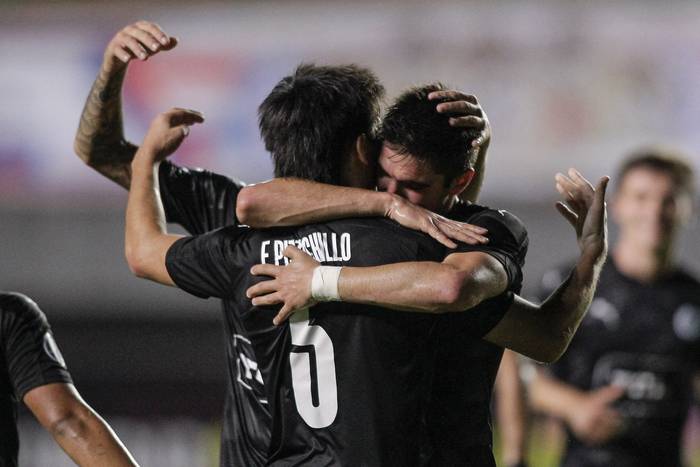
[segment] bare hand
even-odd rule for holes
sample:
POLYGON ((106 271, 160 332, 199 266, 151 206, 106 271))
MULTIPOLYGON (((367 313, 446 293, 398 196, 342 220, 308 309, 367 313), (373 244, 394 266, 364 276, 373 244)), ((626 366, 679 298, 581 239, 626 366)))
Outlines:
POLYGON ((196 123, 202 123, 204 119, 201 113, 193 110, 174 108, 166 112, 160 114, 153 120, 136 157, 147 157, 153 162, 161 161, 172 154, 180 145, 184 139, 189 133, 189 127, 196 123))
POLYGON ((609 385, 596 389, 585 394, 580 402, 571 407, 567 419, 569 426, 579 439, 585 443, 591 445, 603 444, 611 439, 620 432, 623 426, 623 421, 618 411, 610 405, 625 394, 625 389, 618 386, 609 385))
POLYGON ((174 48, 178 42, 176 38, 168 35, 157 24, 142 20, 125 27, 116 34, 107 45, 104 55, 104 65, 111 68, 122 68, 128 64, 132 59, 137 58, 144 61, 161 51, 168 51, 174 48))
POLYGON ((577 239, 582 255, 588 257, 597 262, 605 258, 607 251, 607 219, 605 197, 606 190, 610 177, 602 177, 595 189, 576 169, 570 168, 567 176, 560 173, 555 176, 557 190, 564 198, 566 202, 557 202, 556 206, 558 210, 576 230, 577 239))
POLYGON ((477 151, 488 148, 491 138, 491 128, 488 117, 475 96, 452 90, 438 91, 431 92, 428 96, 429 100, 446 99, 449 101, 440 103, 436 107, 437 111, 441 113, 450 114, 449 122, 452 127, 480 130, 480 135, 472 141, 472 149, 477 151))
POLYGON ((460 241, 471 245, 488 243, 488 238, 482 236, 487 233, 487 229, 469 224, 451 220, 419 206, 413 204, 400 196, 393 196, 393 201, 385 216, 405 227, 415 230, 422 231, 449 248, 456 248, 457 244, 453 240, 460 241))
POLYGON ((256 275, 270 276, 272 279, 261 282, 249 288, 246 292, 247 297, 252 299, 253 306, 262 306, 284 304, 273 320, 274 325, 279 325, 295 312, 312 306, 316 303, 311 297, 311 284, 313 272, 320 264, 308 254, 291 245, 284 250, 283 254, 292 261, 286 266, 279 266, 267 264, 259 264, 252 267, 251 274, 256 275))

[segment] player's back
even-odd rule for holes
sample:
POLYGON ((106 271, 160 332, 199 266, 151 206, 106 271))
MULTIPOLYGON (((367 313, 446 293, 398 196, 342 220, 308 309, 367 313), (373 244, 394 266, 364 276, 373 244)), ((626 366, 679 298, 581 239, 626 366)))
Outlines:
POLYGON ((431 368, 431 358, 428 337, 434 320, 431 315, 380 310, 373 307, 340 303, 324 303, 298 313, 283 326, 275 327, 272 323, 276 308, 253 308, 244 291, 258 280, 249 274, 250 266, 261 262, 283 264, 282 251, 290 241, 327 265, 368 266, 414 260, 442 260, 445 250, 426 236, 406 230, 384 220, 352 219, 290 229, 254 230, 231 228, 176 243, 168 256, 169 272, 178 285, 194 294, 224 296, 228 313, 239 313, 251 340, 267 393, 272 420, 272 434, 268 465, 416 465, 422 433, 421 423, 431 368), (199 271, 205 264, 216 264, 210 273, 199 271))

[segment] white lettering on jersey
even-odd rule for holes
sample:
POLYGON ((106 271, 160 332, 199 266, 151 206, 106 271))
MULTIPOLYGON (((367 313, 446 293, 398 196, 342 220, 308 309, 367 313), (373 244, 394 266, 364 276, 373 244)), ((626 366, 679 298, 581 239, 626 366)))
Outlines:
POLYGON ((330 236, 325 232, 314 232, 299 239, 277 240, 266 240, 261 243, 260 252, 260 263, 267 264, 284 265, 288 265, 288 259, 282 254, 288 245, 293 245, 310 255, 317 261, 322 262, 346 262, 351 260, 351 237, 349 233, 343 233, 339 235, 331 232, 330 236))
POLYGON ((667 390, 665 382, 653 372, 649 371, 635 371, 623 369, 613 369, 610 375, 610 384, 625 388, 627 392, 627 397, 633 400, 661 400, 665 397, 667 390))

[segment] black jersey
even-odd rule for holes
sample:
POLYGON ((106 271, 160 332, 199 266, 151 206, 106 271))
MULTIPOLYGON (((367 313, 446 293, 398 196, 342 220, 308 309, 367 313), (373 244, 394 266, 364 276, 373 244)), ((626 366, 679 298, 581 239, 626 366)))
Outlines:
POLYGON ((24 396, 33 389, 51 383, 73 383, 51 333, 50 327, 44 315, 35 303, 25 296, 17 293, 0 293, 0 467, 16 466, 19 445, 16 427, 16 403, 23 400, 24 396))
MULTIPOLYGON (((597 290, 588 312, 565 354, 551 369, 556 377, 585 391, 611 384, 626 387, 626 394, 614 404, 624 418, 624 428, 621 434, 603 447, 586 447, 569 432, 570 441, 565 460, 565 466, 680 466, 680 444, 684 422, 692 399, 692 376, 700 367, 700 283, 685 272, 678 270, 652 284, 643 284, 621 274, 611 257, 603 268, 597 290)), ((552 291, 569 270, 565 268, 547 273, 543 278, 543 297, 552 291)))
MULTIPOLYGON (((237 314, 228 313, 223 305, 225 330, 227 365, 226 391, 221 441, 220 460, 221 466, 249 466, 262 465, 266 461, 270 438, 270 415, 261 375, 251 344, 251 339, 237 314)), ((204 170, 183 168, 164 160, 159 167, 159 186, 167 221, 181 225, 191 234, 201 234, 221 227, 238 224, 235 209, 238 194, 243 184, 227 177, 204 170)))
POLYGON ((197 237, 190 237, 177 241, 168 252, 166 263, 171 277, 180 288, 199 296, 218 296, 224 299, 226 313, 243 323, 252 343, 272 416, 268 465, 298 465, 397 466, 416 465, 421 439, 420 421, 430 380, 431 354, 428 339, 435 315, 389 311, 369 306, 341 303, 323 303, 296 314, 284 325, 276 327, 272 323, 277 307, 255 308, 245 296, 245 290, 260 279, 249 274, 250 266, 259 263, 284 264, 282 253, 287 243, 292 242, 325 264, 368 266, 412 260, 443 260, 444 248, 425 235, 404 229, 384 219, 348 219, 296 228, 253 230, 242 227, 227 228, 197 237))
POLYGON ((528 246, 527 230, 519 219, 506 211, 496 210, 473 204, 459 204, 448 215, 453 219, 488 228, 489 243, 485 245, 460 245, 459 252, 482 251, 491 255, 503 265, 508 277, 508 285, 506 291, 463 313, 452 313, 440 316, 433 341, 437 344, 434 379, 431 400, 427 413, 427 422, 431 448, 424 454, 428 459, 425 463, 432 466, 496 466, 492 451, 491 417, 490 412, 491 396, 503 349, 480 338, 491 330, 503 317, 513 301, 513 294, 519 292, 522 284, 522 270, 528 246), (475 315, 480 317, 477 326, 473 321, 475 315))

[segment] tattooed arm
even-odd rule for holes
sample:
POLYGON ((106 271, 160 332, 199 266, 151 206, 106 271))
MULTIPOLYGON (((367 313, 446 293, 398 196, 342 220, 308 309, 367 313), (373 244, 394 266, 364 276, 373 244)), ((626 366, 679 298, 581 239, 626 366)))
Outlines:
POLYGON ((131 181, 131 162, 138 147, 125 139, 123 127, 121 99, 121 90, 128 64, 134 58, 145 60, 161 51, 172 50, 177 44, 177 40, 164 33, 158 25, 145 21, 140 21, 124 28, 115 35, 106 48, 102 65, 85 104, 74 143, 74 152, 87 164, 111 180, 128 189, 131 181))

